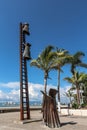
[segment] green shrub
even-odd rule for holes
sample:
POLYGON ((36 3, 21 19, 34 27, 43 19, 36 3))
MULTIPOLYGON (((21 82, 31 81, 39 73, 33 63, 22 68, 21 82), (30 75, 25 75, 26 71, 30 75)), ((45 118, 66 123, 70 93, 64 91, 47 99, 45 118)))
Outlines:
POLYGON ((79 104, 77 103, 73 103, 72 106, 72 108, 77 109, 79 108, 79 104))
POLYGON ((82 109, 83 108, 87 106, 87 104, 86 103, 82 103, 84 104, 81 104, 82 109))

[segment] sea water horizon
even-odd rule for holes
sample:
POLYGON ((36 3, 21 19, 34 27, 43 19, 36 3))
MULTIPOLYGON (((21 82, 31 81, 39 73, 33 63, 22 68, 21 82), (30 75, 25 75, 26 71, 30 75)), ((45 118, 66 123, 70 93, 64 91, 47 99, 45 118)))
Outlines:
MULTIPOLYGON (((0 107, 19 107, 20 106, 20 102, 8 101, 3 101, 1 102, 0 103, 0 107)), ((32 106, 41 106, 42 105, 41 101, 29 101, 29 105, 32 106)))

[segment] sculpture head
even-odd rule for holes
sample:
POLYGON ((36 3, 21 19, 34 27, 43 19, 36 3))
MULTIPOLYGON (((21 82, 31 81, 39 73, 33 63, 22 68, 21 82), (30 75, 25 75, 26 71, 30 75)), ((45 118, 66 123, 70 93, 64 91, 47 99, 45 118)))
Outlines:
POLYGON ((49 96, 53 97, 54 99, 55 97, 58 92, 56 89, 50 88, 49 92, 49 96))

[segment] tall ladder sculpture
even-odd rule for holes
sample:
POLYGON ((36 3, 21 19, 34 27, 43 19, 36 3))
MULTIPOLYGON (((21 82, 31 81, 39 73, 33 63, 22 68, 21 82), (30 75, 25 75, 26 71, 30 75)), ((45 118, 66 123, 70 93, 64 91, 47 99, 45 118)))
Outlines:
POLYGON ((30 60, 31 59, 30 54, 30 46, 32 46, 28 43, 26 43, 25 36, 25 35, 29 35, 30 34, 28 30, 29 23, 28 25, 27 23, 25 24, 20 23, 20 120, 30 119, 30 113, 29 100, 28 87, 28 83, 27 68, 27 60, 30 60))

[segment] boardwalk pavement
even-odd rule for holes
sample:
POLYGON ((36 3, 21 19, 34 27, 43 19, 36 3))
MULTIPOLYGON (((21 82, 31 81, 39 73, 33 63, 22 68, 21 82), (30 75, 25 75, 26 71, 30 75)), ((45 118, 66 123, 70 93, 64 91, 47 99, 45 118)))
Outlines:
POLYGON ((42 119, 42 115, 41 111, 32 111, 30 112, 31 118, 31 120, 26 122, 23 124, 24 123, 20 121, 20 113, 18 112, 2 113, 0 115, 0 130, 51 130, 49 129, 53 130, 57 130, 55 129, 62 130, 87 130, 87 117, 82 117, 70 116, 66 116, 60 115, 61 127, 59 128, 50 128, 46 127, 41 119, 42 119))

